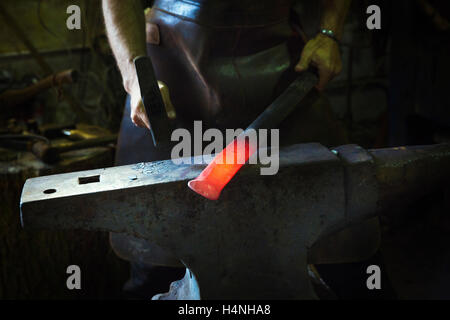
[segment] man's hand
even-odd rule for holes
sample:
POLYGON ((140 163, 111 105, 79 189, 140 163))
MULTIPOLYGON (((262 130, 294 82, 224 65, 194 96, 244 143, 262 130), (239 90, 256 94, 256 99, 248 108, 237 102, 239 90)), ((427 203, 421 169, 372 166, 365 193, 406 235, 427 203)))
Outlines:
MULTIPOLYGON (((342 62, 338 44, 334 39, 326 35, 319 33, 316 37, 308 41, 303 50, 301 58, 294 70, 300 72, 305 71, 308 67, 312 66, 317 68, 319 73, 319 81, 317 85, 317 90, 323 90, 328 82, 332 80, 335 76, 341 72, 342 68, 342 62)), ((333 32, 335 38, 339 41, 342 37, 344 22, 352 0, 321 0, 323 8, 320 26, 320 30, 329 30, 333 32)))
POLYGON ((150 130, 149 120, 146 113, 145 108, 143 104, 137 79, 137 77, 133 80, 131 85, 125 85, 126 90, 130 95, 130 106, 131 112, 130 116, 133 123, 137 126, 143 128, 147 128, 150 130))
POLYGON ((322 34, 318 34, 316 37, 308 41, 305 46, 302 53, 301 58, 295 69, 298 73, 307 70, 310 66, 317 67, 319 74, 319 81, 316 88, 321 91, 324 89, 328 82, 341 72, 342 68, 342 62, 338 44, 335 40, 322 34))

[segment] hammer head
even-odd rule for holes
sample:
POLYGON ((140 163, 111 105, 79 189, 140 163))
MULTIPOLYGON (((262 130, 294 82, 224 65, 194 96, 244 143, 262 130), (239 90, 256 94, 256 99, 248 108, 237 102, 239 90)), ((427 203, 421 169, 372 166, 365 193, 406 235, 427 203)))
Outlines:
POLYGON ((152 63, 150 58, 146 56, 141 56, 134 59, 134 63, 136 71, 141 94, 142 101, 148 118, 150 123, 150 130, 154 146, 158 147, 170 141, 170 129, 171 125, 168 117, 163 99, 159 87, 154 71, 152 63))

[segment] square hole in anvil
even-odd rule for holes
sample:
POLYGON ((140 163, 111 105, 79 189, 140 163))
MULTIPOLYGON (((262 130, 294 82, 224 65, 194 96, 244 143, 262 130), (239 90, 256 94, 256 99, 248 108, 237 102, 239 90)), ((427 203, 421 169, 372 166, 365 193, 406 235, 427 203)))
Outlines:
POLYGON ((84 177, 80 177, 79 176, 78 181, 80 185, 84 184, 95 183, 100 182, 100 175, 96 175, 94 176, 84 177))

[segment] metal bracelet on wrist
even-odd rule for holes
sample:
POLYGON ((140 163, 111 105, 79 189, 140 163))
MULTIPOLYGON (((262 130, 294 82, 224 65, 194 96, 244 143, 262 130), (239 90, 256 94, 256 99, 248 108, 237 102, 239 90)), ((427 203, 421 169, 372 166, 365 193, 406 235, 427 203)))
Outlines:
POLYGON ((340 42, 337 38, 335 34, 332 30, 323 28, 320 28, 319 31, 319 33, 324 35, 334 40, 339 46, 340 44, 340 42))

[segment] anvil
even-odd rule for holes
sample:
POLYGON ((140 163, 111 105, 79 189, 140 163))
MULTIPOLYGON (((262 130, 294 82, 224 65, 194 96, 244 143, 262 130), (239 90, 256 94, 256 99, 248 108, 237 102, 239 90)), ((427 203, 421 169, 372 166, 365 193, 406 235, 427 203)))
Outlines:
POLYGON ((26 181, 21 198, 21 218, 23 226, 33 228, 102 230, 125 233, 149 240, 179 257, 194 274, 199 284, 202 299, 308 299, 316 297, 307 273, 307 264, 319 261, 308 261, 308 251, 319 241, 347 226, 366 220, 388 210, 393 206, 405 208, 421 195, 435 191, 450 180, 450 144, 369 150, 353 145, 342 146, 331 150, 318 143, 291 145, 280 150, 280 170, 275 176, 260 176, 259 165, 248 165, 227 185, 218 201, 210 201, 198 195, 186 187, 186 182, 195 178, 206 165, 176 165, 170 160, 33 178, 26 181))

